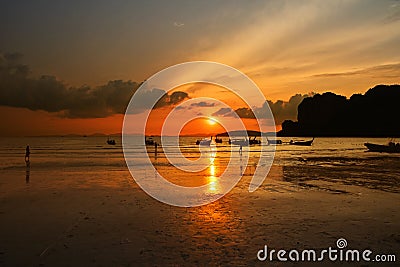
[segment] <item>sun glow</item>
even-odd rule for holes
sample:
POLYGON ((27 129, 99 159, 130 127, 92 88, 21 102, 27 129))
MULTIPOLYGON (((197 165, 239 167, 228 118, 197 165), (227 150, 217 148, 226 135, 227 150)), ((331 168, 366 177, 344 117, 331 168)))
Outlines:
POLYGON ((213 118, 209 118, 207 121, 209 125, 213 125, 217 124, 217 121, 213 118))

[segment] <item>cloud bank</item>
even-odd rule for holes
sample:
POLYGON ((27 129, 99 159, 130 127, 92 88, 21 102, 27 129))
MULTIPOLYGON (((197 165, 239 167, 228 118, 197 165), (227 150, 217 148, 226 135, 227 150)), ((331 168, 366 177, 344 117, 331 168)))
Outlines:
MULTIPOLYGON (((38 78, 30 77, 30 68, 26 65, 20 63, 23 55, 16 53, 2 53, 0 57, 0 105, 14 107, 26 108, 34 111, 39 110, 56 113, 59 117, 78 118, 102 118, 116 114, 124 114, 129 101, 141 84, 131 81, 113 80, 104 85, 93 87, 89 86, 69 87, 64 83, 53 76, 43 75, 38 78)), ((261 118, 267 118, 267 104, 271 109, 274 115, 276 124, 280 124, 285 120, 295 120, 297 116, 297 108, 304 98, 314 94, 301 95, 297 94, 290 97, 288 101, 279 100, 275 102, 268 100, 263 106, 254 108, 254 112, 261 118)), ((141 94, 137 105, 128 111, 131 113, 140 113, 156 98, 161 97, 154 108, 159 108, 177 104, 190 97, 187 92, 178 91, 168 94, 162 89, 154 88, 141 94)), ((253 111, 246 107, 240 107, 236 109, 221 108, 212 114, 213 116, 232 117, 234 112, 241 118, 252 119, 256 118, 253 111)), ((190 108, 206 108, 215 107, 215 103, 201 102, 191 104, 190 108)))
MULTIPOLYGON (((57 116, 72 118, 101 118, 116 114, 124 114, 129 101, 140 85, 139 83, 131 81, 113 80, 104 85, 93 87, 85 85, 80 87, 70 87, 53 76, 43 75, 38 78, 29 77, 31 72, 29 66, 19 63, 23 55, 16 53, 0 53, 0 105, 12 107, 26 108, 32 110, 41 110, 49 112, 57 112, 57 116)), ((145 101, 151 101, 156 96, 162 96, 161 100, 156 104, 155 109, 169 105, 174 105, 188 97, 187 93, 177 91, 169 95, 164 90, 158 89, 153 89, 140 97, 145 101)), ((139 111, 140 107, 136 110, 139 111)))
POLYGON ((239 108, 234 110, 230 108, 221 108, 217 111, 212 114, 213 116, 228 117, 233 117, 234 111, 240 118, 255 119, 254 113, 260 118, 268 118, 268 104, 273 114, 276 124, 281 124, 285 120, 293 120, 297 119, 297 109, 298 105, 302 102, 304 98, 309 97, 314 95, 314 93, 300 95, 302 94, 296 94, 290 97, 288 101, 279 100, 275 102, 268 100, 262 105, 264 106, 254 108, 254 112, 251 109, 244 107, 239 108))

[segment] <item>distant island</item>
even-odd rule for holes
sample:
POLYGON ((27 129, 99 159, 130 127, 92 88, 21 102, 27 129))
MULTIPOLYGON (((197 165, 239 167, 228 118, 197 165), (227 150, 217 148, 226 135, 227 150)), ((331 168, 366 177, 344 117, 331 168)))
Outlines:
POLYGON ((282 124, 282 130, 276 134, 281 137, 287 136, 352 137, 400 137, 400 85, 378 85, 370 89, 364 94, 354 94, 348 99, 344 96, 339 95, 329 92, 305 98, 298 106, 298 112, 297 121, 285 120, 282 124))
POLYGON ((261 136, 261 132, 253 130, 236 130, 234 131, 226 132, 215 135, 218 137, 238 136, 250 136, 252 137, 257 136, 261 136))

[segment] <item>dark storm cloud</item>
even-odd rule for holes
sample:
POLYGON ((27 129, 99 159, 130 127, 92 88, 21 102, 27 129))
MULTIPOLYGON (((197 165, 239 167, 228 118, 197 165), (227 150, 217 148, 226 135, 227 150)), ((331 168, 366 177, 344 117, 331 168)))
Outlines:
MULTIPOLYGON (((106 117, 115 114, 123 114, 131 97, 136 91, 140 84, 135 82, 118 80, 110 81, 105 85, 94 87, 87 86, 75 87, 69 87, 54 76, 48 76, 44 75, 38 78, 34 78, 30 77, 30 71, 29 67, 20 63, 22 55, 17 53, 4 53, 0 55, 0 105, 7 106, 25 108, 32 110, 43 110, 49 112, 58 112, 58 115, 71 118, 97 118, 106 117)), ((142 101, 151 101, 158 96, 162 96, 159 102, 157 103, 156 108, 176 104, 189 96, 183 92, 175 92, 170 95, 166 94, 164 90, 158 89, 153 89, 141 96, 142 101)))

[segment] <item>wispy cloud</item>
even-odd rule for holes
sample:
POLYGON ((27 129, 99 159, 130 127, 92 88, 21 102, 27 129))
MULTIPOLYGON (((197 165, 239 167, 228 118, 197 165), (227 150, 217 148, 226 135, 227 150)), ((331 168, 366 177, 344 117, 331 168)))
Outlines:
POLYGON ((383 22, 386 23, 390 23, 395 22, 399 20, 400 20, 400 6, 399 1, 396 1, 392 4, 391 5, 389 10, 389 14, 384 18, 383 22))
POLYGON ((200 101, 202 102, 193 103, 189 106, 194 107, 214 107, 215 105, 215 103, 209 103, 204 101, 200 101))
POLYGON ((325 73, 312 75, 311 77, 321 78, 322 77, 339 77, 344 76, 365 75, 372 76, 385 77, 389 77, 391 78, 396 77, 400 77, 400 63, 394 63, 396 64, 391 64, 379 65, 353 71, 342 72, 330 73, 325 73))
MULTIPOLYGON (((243 24, 233 32, 227 32, 219 42, 209 42, 210 46, 199 55, 206 59, 216 60, 233 66, 246 73, 258 83, 266 93, 279 92, 282 96, 299 92, 296 83, 301 83, 308 78, 321 73, 335 73, 346 72, 352 69, 363 69, 371 66, 384 65, 390 62, 398 62, 400 55, 398 47, 400 38, 399 28, 400 24, 398 6, 392 7, 394 1, 365 1, 355 0, 353 1, 335 1, 323 4, 319 1, 266 1, 263 7, 249 15, 252 19, 252 23, 243 24)), ((321 80, 321 75, 319 80, 307 81, 308 91, 317 88, 324 90, 323 86, 328 83, 321 80)), ((353 85, 344 80, 338 80, 335 85, 346 87, 350 96, 353 85)), ((375 84, 376 80, 366 79, 366 89, 375 84)), ((380 83, 393 81, 380 80, 380 83)))
POLYGON ((186 24, 180 22, 176 22, 176 20, 173 24, 174 27, 182 27, 186 24))
POLYGON ((231 114, 235 111, 233 109, 229 108, 220 108, 220 109, 212 114, 212 116, 218 116, 225 117, 234 116, 231 114))

